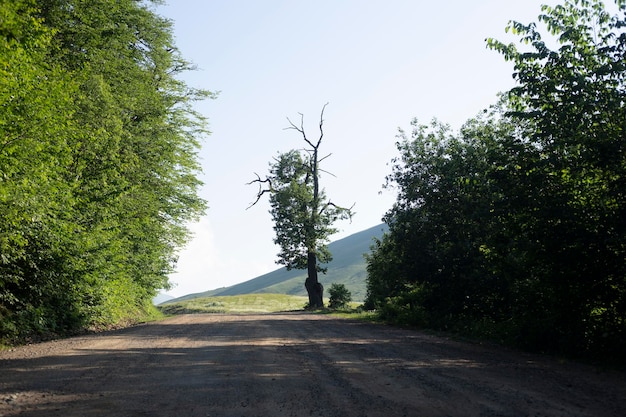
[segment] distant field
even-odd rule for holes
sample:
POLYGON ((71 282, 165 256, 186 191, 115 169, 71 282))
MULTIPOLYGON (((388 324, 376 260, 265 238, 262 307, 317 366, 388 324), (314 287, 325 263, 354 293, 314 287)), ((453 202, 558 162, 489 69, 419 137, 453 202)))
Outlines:
POLYGON ((304 296, 296 296, 281 294, 243 294, 245 295, 220 296, 196 298, 189 300, 160 304, 157 308, 165 314, 213 313, 266 313, 284 311, 302 310, 308 301, 308 298, 304 296))

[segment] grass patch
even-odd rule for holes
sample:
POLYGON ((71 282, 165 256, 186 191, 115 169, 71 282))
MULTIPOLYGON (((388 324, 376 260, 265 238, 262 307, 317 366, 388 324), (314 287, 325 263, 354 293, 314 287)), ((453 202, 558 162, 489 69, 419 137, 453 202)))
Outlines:
POLYGON ((351 302, 348 308, 335 310, 329 310, 328 314, 339 318, 354 319, 367 322, 383 323, 376 311, 371 311, 363 310, 361 303, 351 302))
POLYGON ((184 314, 223 313, 243 314, 241 313, 267 313, 285 311, 302 310, 308 301, 307 297, 282 294, 244 294, 246 295, 220 296, 198 298, 177 302, 166 302, 156 307, 166 315, 184 314))

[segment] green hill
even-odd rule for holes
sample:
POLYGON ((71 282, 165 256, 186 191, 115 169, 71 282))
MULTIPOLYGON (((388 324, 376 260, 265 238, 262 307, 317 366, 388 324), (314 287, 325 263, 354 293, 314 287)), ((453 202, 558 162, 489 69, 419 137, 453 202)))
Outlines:
MULTIPOLYGON (((333 255, 333 261, 327 264, 328 270, 325 275, 321 274, 319 279, 327 290, 332 283, 344 284, 352 294, 353 301, 363 301, 366 294, 366 266, 363 254, 370 252, 370 247, 373 243, 373 238, 380 238, 387 228, 384 223, 336 241, 329 244, 329 249, 333 255)), ((268 293, 306 296, 304 285, 306 277, 306 270, 293 270, 289 271, 284 267, 244 282, 228 287, 213 290, 201 293, 190 294, 168 302, 177 302, 202 297, 268 293)))

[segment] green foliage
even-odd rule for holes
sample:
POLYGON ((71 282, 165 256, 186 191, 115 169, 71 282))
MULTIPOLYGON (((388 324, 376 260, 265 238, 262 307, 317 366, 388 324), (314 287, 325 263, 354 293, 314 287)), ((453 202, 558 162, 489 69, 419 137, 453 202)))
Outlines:
POLYGON ((0 158, 0 319, 3 339, 44 332, 62 333, 85 326, 104 325, 125 320, 146 311, 146 305, 159 288, 168 288, 167 276, 174 266, 177 251, 189 236, 185 224, 202 213, 206 203, 197 196, 199 167, 196 155, 199 135, 205 132, 204 120, 190 108, 193 101, 212 96, 209 92, 191 89, 176 77, 192 67, 180 57, 173 43, 169 22, 154 14, 147 6, 132 0, 113 1, 19 0, 0 4, 1 27, 0 32, 0 158))
MULTIPOLYGON (((324 271, 320 264, 328 262, 333 258, 327 249, 328 237, 337 231, 329 225, 335 213, 327 210, 318 215, 319 203, 314 203, 314 186, 311 173, 311 162, 299 151, 293 150, 278 156, 270 169, 270 174, 273 190, 270 196, 271 212, 275 224, 274 228, 276 233, 274 241, 281 249, 278 255, 278 263, 286 266, 288 270, 292 269, 307 269, 309 251, 313 251, 316 255, 318 262, 316 266, 318 271, 324 271)), ((323 189, 317 197, 320 201, 325 198, 323 189)))
POLYGON ((276 235, 274 241, 281 249, 278 255, 278 263, 286 266, 288 270, 292 269, 307 269, 309 252, 315 253, 318 262, 316 266, 318 272, 326 272, 321 264, 327 263, 333 259, 327 248, 329 237, 337 230, 331 225, 338 219, 348 218, 349 210, 325 203, 327 199, 324 190, 319 190, 316 196, 313 175, 313 162, 308 155, 303 155, 301 151, 293 150, 278 156, 270 167, 271 192, 270 197, 271 211, 275 224, 274 228, 276 235))
POLYGON ((626 5, 619 3, 621 15, 609 16, 601 1, 568 1, 557 7, 544 6, 540 20, 560 48, 551 51, 535 24, 510 23, 508 30, 520 37, 522 48, 490 39, 487 44, 514 64, 517 86, 507 93, 496 106, 478 118, 471 120, 456 134, 437 122, 428 127, 414 123, 410 138, 402 131, 397 145, 401 155, 395 162, 387 184, 398 187, 398 201, 385 217, 391 231, 374 248, 368 259, 368 305, 405 321, 410 319, 431 327, 477 333, 540 350, 618 359, 626 340, 626 200, 626 148, 626 60, 626 5))
POLYGON ((299 127, 291 123, 291 129, 298 131, 310 148, 302 151, 294 150, 281 154, 270 165, 270 173, 264 180, 259 178, 251 183, 259 183, 259 189, 255 205, 265 193, 269 193, 272 217, 276 234, 274 241, 280 248, 278 263, 285 265, 287 269, 307 269, 308 275, 305 284, 309 298, 309 307, 314 308, 323 307, 323 287, 318 280, 318 273, 327 271, 320 264, 332 261, 332 256, 327 247, 329 236, 337 231, 332 225, 339 219, 346 219, 352 216, 351 210, 336 205, 329 200, 320 186, 319 151, 323 136, 323 110, 322 110, 319 139, 315 142, 309 141, 303 127, 299 127))
POLYGON ((339 309, 346 308, 352 300, 352 296, 350 292, 344 284, 332 283, 329 289, 329 307, 332 309, 339 309))

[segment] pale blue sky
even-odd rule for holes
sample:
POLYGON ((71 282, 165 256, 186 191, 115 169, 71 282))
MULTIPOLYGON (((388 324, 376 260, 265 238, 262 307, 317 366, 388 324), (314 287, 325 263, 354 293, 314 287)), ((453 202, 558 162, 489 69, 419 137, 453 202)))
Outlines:
POLYGON ((217 100, 199 104, 197 109, 209 118, 212 134, 204 140, 201 154, 204 171, 202 194, 211 207, 200 223, 191 226, 196 237, 180 255, 178 272, 170 277, 178 286, 168 293, 179 296, 243 282, 280 267, 274 263, 278 249, 273 244, 273 225, 266 200, 246 211, 255 197, 256 187, 246 185, 257 173, 264 175, 275 153, 303 147, 303 141, 296 131, 286 130, 288 117, 297 123, 302 112, 308 137, 317 137, 320 111, 327 101, 322 154, 333 153, 322 166, 337 177, 324 176, 321 183, 335 203, 356 206, 354 221, 337 223, 341 232, 334 236, 334 240, 379 224, 396 197, 381 187, 390 169, 387 164, 396 154, 394 145, 398 127, 408 128, 412 117, 428 123, 434 116, 456 128, 496 100, 497 93, 513 87, 512 65, 495 52, 486 49, 485 37, 514 41, 504 30, 509 20, 537 21, 541 4, 558 4, 547 0, 459 0, 437 1, 402 0, 170 0, 156 12, 174 21, 176 42, 184 57, 200 68, 184 77, 190 85, 221 92, 217 100))

